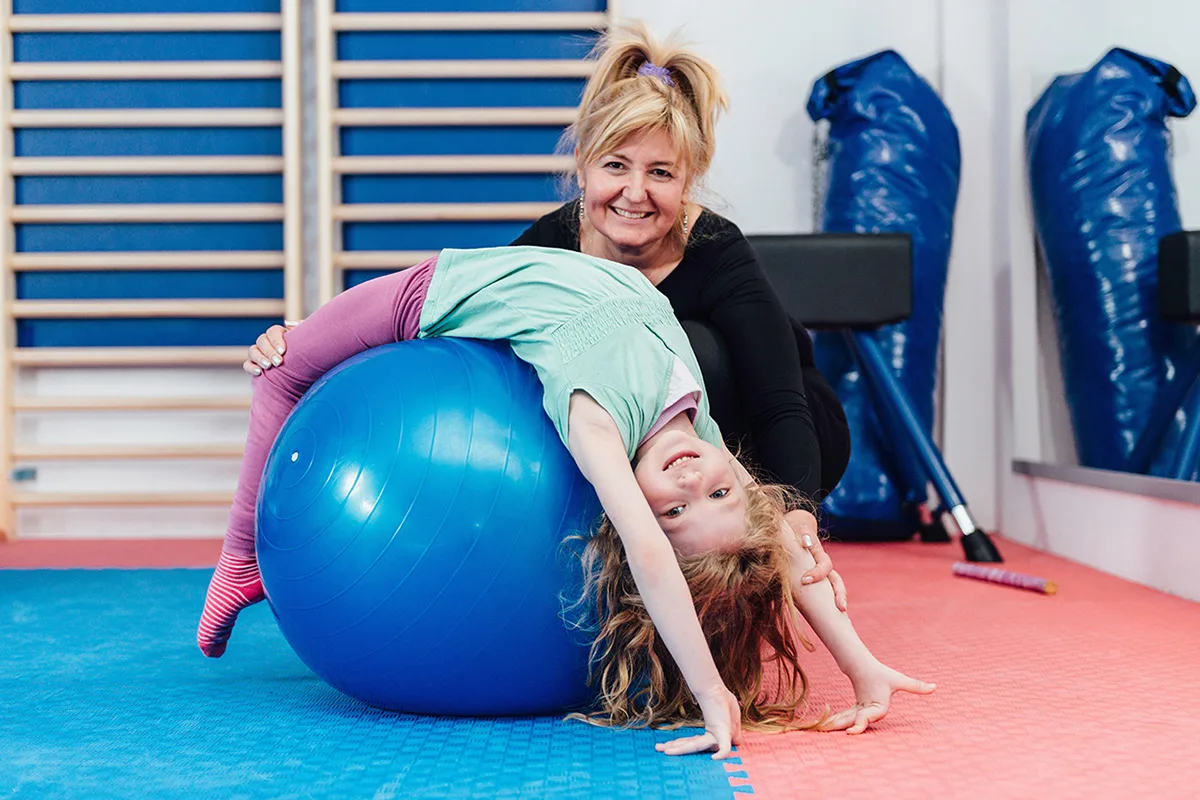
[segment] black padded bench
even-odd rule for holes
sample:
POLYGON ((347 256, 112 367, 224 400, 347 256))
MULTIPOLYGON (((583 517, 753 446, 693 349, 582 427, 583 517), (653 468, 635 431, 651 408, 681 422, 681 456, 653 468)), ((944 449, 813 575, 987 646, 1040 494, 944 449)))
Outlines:
POLYGON ((888 367, 871 332, 881 326, 902 321, 912 313, 912 244, 907 234, 829 234, 748 236, 761 264, 789 314, 808 328, 840 330, 861 368, 877 415, 892 442, 908 491, 924 505, 931 482, 942 504, 931 517, 940 528, 941 513, 950 513, 962 535, 961 542, 968 561, 997 562, 1003 560, 986 532, 976 524, 937 447, 924 431, 905 392, 888 367))

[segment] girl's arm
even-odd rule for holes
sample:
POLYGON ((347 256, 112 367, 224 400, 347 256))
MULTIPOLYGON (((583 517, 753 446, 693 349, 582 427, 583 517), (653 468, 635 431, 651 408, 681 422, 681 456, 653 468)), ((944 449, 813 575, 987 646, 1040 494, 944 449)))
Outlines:
POLYGON ((826 720, 821 730, 845 730, 849 733, 862 733, 871 723, 882 719, 888 712, 892 695, 898 691, 920 694, 933 693, 935 686, 907 676, 881 663, 861 640, 848 615, 840 610, 835 603, 833 587, 827 582, 803 583, 800 576, 813 565, 813 559, 807 548, 802 545, 797 534, 785 523, 781 536, 791 559, 793 599, 800 612, 850 681, 855 692, 857 705, 826 720))
POLYGON ((620 434, 610 415, 587 394, 576 392, 570 400, 568 446, 582 473, 594 487, 601 504, 619 534, 634 579, 654 625, 678 665, 703 712, 707 735, 687 738, 694 748, 670 749, 671 754, 709 749, 715 744, 717 751, 713 758, 726 758, 739 740, 741 720, 736 698, 728 691, 718 671, 696 615, 693 600, 670 543, 664 535, 635 478, 620 434))
MULTIPOLYGON (((813 563, 797 578, 805 585, 812 584, 828 578, 833 589, 836 606, 843 612, 848 611, 847 596, 845 586, 840 576, 833 568, 831 559, 824 550, 820 539, 817 518, 810 512, 803 509, 795 509, 787 513, 785 519, 800 540, 812 556, 813 563)), ((733 464, 735 473, 744 487, 753 484, 754 480, 736 457, 730 453, 726 446, 726 454, 733 464)))

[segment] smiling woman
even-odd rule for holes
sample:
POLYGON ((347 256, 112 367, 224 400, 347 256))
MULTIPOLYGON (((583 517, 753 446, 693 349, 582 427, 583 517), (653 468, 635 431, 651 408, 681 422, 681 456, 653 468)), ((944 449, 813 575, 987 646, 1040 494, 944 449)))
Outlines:
POLYGON ((849 456, 849 433, 839 399, 814 364, 811 338, 803 326, 788 317, 739 227, 697 203, 694 195, 713 161, 717 116, 728 105, 719 74, 710 63, 671 41, 659 42, 641 25, 613 29, 596 47, 596 70, 587 84, 576 121, 566 132, 559 150, 572 154, 576 163, 569 177, 579 196, 537 221, 513 243, 574 250, 636 267, 669 299, 678 320, 700 326, 730 354, 732 371, 721 369, 710 348, 695 346, 715 419, 719 422, 729 444, 757 465, 768 479, 786 484, 815 504, 839 482, 849 456))

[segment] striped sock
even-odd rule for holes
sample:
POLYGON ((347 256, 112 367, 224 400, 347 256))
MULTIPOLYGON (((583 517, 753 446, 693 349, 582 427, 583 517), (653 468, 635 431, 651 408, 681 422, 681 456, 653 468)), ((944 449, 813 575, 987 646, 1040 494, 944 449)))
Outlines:
POLYGON ((206 656, 216 658, 223 654, 238 614, 243 609, 263 600, 265 596, 256 559, 252 556, 237 556, 223 551, 209 585, 197 635, 198 646, 206 656))

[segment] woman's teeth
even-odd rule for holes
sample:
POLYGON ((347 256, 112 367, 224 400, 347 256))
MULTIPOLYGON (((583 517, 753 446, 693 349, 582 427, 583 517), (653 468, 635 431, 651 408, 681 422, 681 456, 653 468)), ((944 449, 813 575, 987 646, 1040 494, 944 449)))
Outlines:
POLYGON ((652 212, 630 212, 614 207, 610 207, 617 215, 623 218, 634 220, 644 219, 650 216, 652 212))

